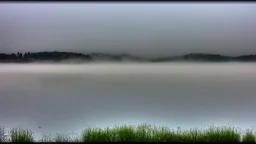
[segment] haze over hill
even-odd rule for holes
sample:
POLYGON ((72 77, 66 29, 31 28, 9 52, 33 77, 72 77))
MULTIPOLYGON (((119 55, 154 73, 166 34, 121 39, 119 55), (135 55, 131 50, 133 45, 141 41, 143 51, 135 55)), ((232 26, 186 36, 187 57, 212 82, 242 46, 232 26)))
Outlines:
POLYGON ((239 62, 237 61, 248 62, 255 62, 256 60, 256 55, 252 55, 232 56, 225 56, 217 54, 213 54, 193 53, 189 54, 180 56, 151 58, 140 57, 127 54, 119 54, 97 53, 92 53, 84 54, 80 53, 64 52, 60 52, 54 51, 56 52, 37 52, 35 53, 27 52, 23 54, 18 52, 17 54, 11 53, 13 54, 6 54, 0 53, 0 62, 4 63, 5 62, 19 63, 40 62, 71 62, 75 63, 80 62, 85 62, 106 61, 119 62, 123 61, 144 62, 166 62, 185 61, 216 62, 229 62, 234 61, 239 62))

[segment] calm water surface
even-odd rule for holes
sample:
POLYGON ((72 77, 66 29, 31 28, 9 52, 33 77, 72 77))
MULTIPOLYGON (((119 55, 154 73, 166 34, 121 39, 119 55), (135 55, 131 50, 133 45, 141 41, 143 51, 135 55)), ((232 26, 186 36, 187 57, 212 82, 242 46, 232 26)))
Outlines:
POLYGON ((145 123, 168 126, 175 128, 180 125, 181 128, 202 127, 212 124, 219 125, 231 125, 238 126, 242 128, 253 128, 256 124, 256 64, 252 63, 174 63, 145 64, 124 63, 99 63, 95 64, 78 64, 74 65, 64 64, 0 64, 0 125, 5 126, 7 130, 12 127, 20 126, 29 128, 37 135, 48 133, 79 133, 86 127, 103 127, 124 124, 138 124, 145 123))

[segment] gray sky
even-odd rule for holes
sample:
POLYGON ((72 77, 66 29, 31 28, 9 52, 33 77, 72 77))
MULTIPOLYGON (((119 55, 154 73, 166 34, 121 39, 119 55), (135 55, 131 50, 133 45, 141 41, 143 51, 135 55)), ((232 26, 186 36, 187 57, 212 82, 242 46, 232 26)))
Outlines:
POLYGON ((91 52, 128 53, 145 56, 158 56, 177 55, 194 52, 211 53, 218 53, 228 55, 235 55, 256 53, 256 3, 195 3, 85 3, 30 3, 26 2, 20 3, 2 3, 0 5, 0 53, 4 52, 9 53, 13 52, 38 51, 50 51, 91 52))

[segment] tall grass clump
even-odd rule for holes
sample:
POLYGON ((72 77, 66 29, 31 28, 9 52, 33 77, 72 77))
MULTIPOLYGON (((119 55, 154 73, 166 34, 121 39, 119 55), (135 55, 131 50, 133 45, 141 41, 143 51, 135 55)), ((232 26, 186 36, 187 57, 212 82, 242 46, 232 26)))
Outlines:
POLYGON ((32 142, 34 141, 33 136, 33 134, 30 130, 26 129, 17 128, 19 129, 16 128, 14 128, 10 130, 10 141, 13 142, 32 142))
POLYGON ((252 130, 247 130, 245 134, 242 139, 242 142, 251 142, 255 143, 256 141, 256 137, 252 130))
POLYGON ((140 124, 142 125, 138 125, 136 128, 134 125, 135 131, 135 141, 139 142, 143 142, 152 141, 151 138, 152 140, 151 136, 152 137, 154 133, 154 127, 150 126, 152 125, 144 124, 140 124))
POLYGON ((228 127, 222 126, 224 127, 219 127, 211 126, 209 129, 205 130, 203 136, 205 137, 203 138, 205 142, 240 142, 240 137, 241 139, 240 135, 241 135, 239 131, 233 127, 228 127))
POLYGON ((6 140, 4 127, 0 126, 0 142, 4 142, 6 140))
POLYGON ((80 139, 84 142, 111 142, 115 141, 115 133, 114 131, 109 129, 110 128, 105 129, 95 128, 90 128, 86 129, 82 134, 82 138, 80 139))
POLYGON ((115 128, 112 131, 114 135, 115 133, 114 141, 119 142, 132 142, 136 141, 136 132, 134 126, 130 125, 122 125, 124 126, 119 126, 115 128))
POLYGON ((151 129, 151 133, 150 142, 174 142, 179 141, 179 135, 175 131, 170 129, 166 127, 154 127, 151 129))
POLYGON ((177 139, 175 139, 179 142, 204 142, 205 140, 204 132, 199 130, 195 128, 193 128, 189 130, 180 131, 182 132, 177 133, 177 139))

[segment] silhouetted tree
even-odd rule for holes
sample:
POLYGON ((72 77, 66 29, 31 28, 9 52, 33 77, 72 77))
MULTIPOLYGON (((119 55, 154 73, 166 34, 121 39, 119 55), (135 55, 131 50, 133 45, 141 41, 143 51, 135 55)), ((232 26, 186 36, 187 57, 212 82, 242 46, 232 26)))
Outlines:
POLYGON ((22 58, 22 53, 18 52, 17 56, 20 61, 22 58))

